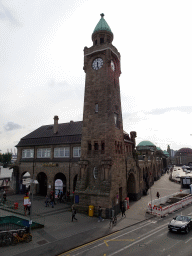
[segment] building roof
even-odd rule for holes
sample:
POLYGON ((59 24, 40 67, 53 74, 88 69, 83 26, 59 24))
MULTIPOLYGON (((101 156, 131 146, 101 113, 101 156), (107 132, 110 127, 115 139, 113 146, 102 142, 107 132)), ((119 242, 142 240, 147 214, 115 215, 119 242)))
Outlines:
POLYGON ((148 141, 144 141, 140 142, 137 146, 137 147, 140 146, 144 146, 142 147, 148 146, 152 146, 156 147, 152 142, 148 141))
POLYGON ((104 14, 102 13, 103 14, 99 14, 101 15, 101 19, 100 20, 96 26, 93 32, 93 35, 95 32, 102 31, 107 31, 112 33, 112 32, 109 26, 105 20, 104 18, 104 14))
POLYGON ((54 130, 54 125, 45 125, 40 127, 29 134, 22 138, 21 138, 20 142, 15 146, 18 147, 28 146, 43 145, 63 144, 74 143, 81 143, 82 127, 82 121, 76 122, 70 121, 72 122, 66 123, 58 124, 58 131, 55 135, 54 130))
POLYGON ((184 155, 182 156, 186 155, 184 156, 191 155, 192 155, 192 149, 190 148, 183 148, 179 149, 176 153, 176 156, 184 155))

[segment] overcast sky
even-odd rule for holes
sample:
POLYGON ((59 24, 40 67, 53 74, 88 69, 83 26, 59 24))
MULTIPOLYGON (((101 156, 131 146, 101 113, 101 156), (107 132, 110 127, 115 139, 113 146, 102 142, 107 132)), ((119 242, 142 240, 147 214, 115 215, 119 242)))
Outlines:
POLYGON ((165 150, 168 144, 175 150, 185 147, 192 147, 192 129, 191 125, 192 115, 192 96, 191 92, 192 80, 192 0, 163 0, 159 1, 155 0, 125 0, 118 1, 112 0, 0 0, 0 149, 4 152, 14 147, 22 137, 43 125, 53 124, 53 116, 58 114, 60 123, 83 120, 83 110, 85 75, 83 68, 83 48, 92 46, 91 35, 100 18, 100 14, 104 12, 104 16, 114 35, 113 45, 117 48, 121 55, 121 71, 120 82, 123 119, 123 127, 126 132, 137 131, 137 144, 143 140, 149 140, 159 147, 165 150))

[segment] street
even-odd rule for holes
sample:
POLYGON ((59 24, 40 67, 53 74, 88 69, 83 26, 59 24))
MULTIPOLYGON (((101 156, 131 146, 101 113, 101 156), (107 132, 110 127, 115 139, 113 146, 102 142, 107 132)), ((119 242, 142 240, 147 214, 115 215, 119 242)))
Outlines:
MULTIPOLYGON (((148 195, 144 196, 138 201, 134 202, 130 202, 130 208, 126 212, 127 217, 122 219, 120 214, 117 219, 117 225, 109 230, 109 220, 107 219, 99 223, 97 217, 89 217, 88 215, 77 213, 78 222, 71 222, 71 214, 69 205, 63 204, 58 204, 53 208, 45 207, 45 201, 44 197, 34 197, 33 216, 33 220, 41 221, 45 225, 44 229, 32 230, 33 240, 27 244, 23 243, 16 246, 0 247, 0 256, 14 255, 23 256, 44 255, 48 256, 63 255, 119 255, 126 255, 127 251, 131 255, 153 255, 155 249, 159 249, 159 255, 164 255, 168 256, 170 254, 163 254, 163 252, 168 252, 168 248, 174 245, 173 250, 179 251, 174 243, 184 239, 186 241, 191 238, 192 232, 187 235, 173 234, 168 234, 167 229, 167 225, 169 221, 176 213, 168 216, 162 219, 155 218, 151 215, 146 213, 147 204, 151 199, 150 191, 148 195), (81 250, 69 251, 82 245, 81 250), (163 239, 167 239, 163 247, 162 243, 163 239), (158 248, 160 245, 163 248, 158 248)), ((152 199, 155 199, 158 190, 161 197, 180 191, 180 184, 169 181, 169 175, 165 173, 159 180, 155 182, 151 189, 152 199)), ((14 195, 7 198, 13 202, 18 202, 21 207, 21 213, 23 213, 22 203, 23 201, 23 195, 14 195)), ((0 209, 0 216, 17 215, 17 210, 11 212, 0 209)), ((191 213, 192 209, 190 205, 181 212, 191 213)), ((190 243, 187 241, 186 246, 183 250, 187 250, 190 243)), ((180 250, 180 243, 177 244, 180 250)))
POLYGON ((60 254, 63 256, 90 256, 100 256, 125 255, 136 256, 140 255, 145 256, 155 255, 170 256, 178 256, 182 255, 187 256, 191 256, 191 251, 192 231, 188 234, 170 233, 167 228, 168 224, 173 217, 179 214, 185 215, 192 214, 192 206, 187 207, 187 208, 177 212, 164 218, 160 218, 156 217, 152 219, 125 229, 121 231, 115 233, 104 237, 96 241, 67 252, 68 253, 60 254))

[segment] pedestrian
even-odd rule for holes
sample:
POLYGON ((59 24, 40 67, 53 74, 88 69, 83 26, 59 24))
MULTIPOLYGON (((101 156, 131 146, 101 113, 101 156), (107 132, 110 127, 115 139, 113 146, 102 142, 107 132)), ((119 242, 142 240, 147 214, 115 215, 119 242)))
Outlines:
POLYGON ((7 202, 6 201, 6 193, 4 189, 3 196, 3 203, 7 202))
POLYGON ((49 206, 49 199, 48 195, 46 195, 45 202, 46 206, 45 204, 45 207, 49 206))
POLYGON ((98 222, 103 221, 105 220, 102 218, 102 211, 101 206, 99 206, 98 211, 98 222))
POLYGON ((53 209, 54 207, 54 195, 52 191, 50 197, 50 202, 52 206, 53 209))
POLYGON ((59 200, 61 204, 63 197, 63 192, 61 190, 60 195, 60 197, 59 200))
POLYGON ((72 206, 72 223, 74 218, 77 222, 76 216, 75 218, 76 212, 76 210, 74 206, 72 206))
POLYGON ((122 219, 124 215, 126 217, 125 211, 125 207, 123 202, 122 205, 121 209, 122 215, 122 219))
POLYGON ((160 195, 158 191, 156 195, 157 197, 159 200, 160 195))
POLYGON ((57 201, 60 202, 62 202, 60 200, 61 194, 60 189, 57 195, 57 201))

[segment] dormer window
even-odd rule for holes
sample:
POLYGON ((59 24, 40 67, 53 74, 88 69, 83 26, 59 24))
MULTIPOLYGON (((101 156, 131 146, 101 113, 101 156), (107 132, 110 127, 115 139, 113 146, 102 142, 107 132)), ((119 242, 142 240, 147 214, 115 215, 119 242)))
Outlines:
POLYGON ((104 38, 100 38, 100 44, 103 44, 104 42, 104 38))

